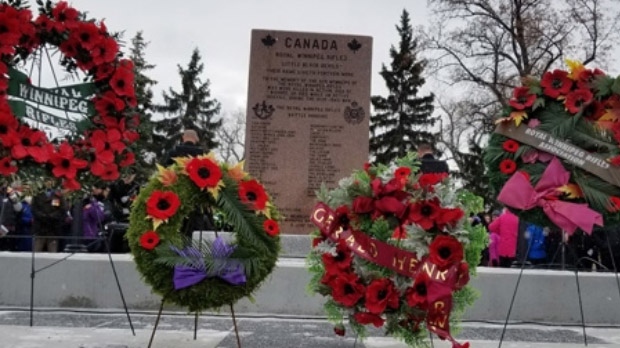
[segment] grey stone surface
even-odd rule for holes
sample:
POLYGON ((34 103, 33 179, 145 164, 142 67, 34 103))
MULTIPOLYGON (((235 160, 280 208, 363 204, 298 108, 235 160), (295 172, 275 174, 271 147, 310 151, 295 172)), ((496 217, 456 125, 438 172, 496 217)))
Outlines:
MULTIPOLYGON (((123 308, 107 255, 87 254, 78 254, 35 275, 34 307, 38 308, 49 307, 81 307, 102 308, 123 308)), ((577 324, 581 322, 575 274, 567 271, 535 270, 526 270, 520 283, 510 319, 515 321, 577 324)), ((303 259, 281 258, 273 274, 255 294, 255 304, 243 299, 235 307, 239 313, 254 313, 305 316, 323 316, 322 304, 324 298, 309 295, 305 289, 310 278, 303 259)), ((465 314, 465 320, 488 321, 504 321, 519 274, 519 269, 500 269, 478 268, 478 276, 470 283, 482 294, 474 305, 465 314)), ((579 273, 579 278, 586 324, 620 324, 620 296, 613 273, 579 273)), ((11 253, 0 253, 0 280, 0 307, 16 307, 27 308, 30 303, 30 278, 31 260, 29 254, 11 253)), ((130 255, 113 255, 114 262, 127 303, 132 310, 157 309, 161 299, 152 293, 150 288, 142 282, 130 255)), ((37 270, 68 255, 62 254, 37 254, 35 262, 37 270)))

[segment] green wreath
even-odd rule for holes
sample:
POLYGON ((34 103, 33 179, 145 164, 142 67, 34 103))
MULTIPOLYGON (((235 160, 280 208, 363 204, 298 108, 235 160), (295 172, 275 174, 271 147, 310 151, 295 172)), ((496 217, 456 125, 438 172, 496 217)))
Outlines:
POLYGON ((544 226, 555 225, 569 233, 580 230, 590 233, 595 225, 617 225, 620 221, 620 126, 620 78, 613 78, 598 69, 587 69, 578 62, 568 61, 569 71, 559 69, 544 73, 540 80, 532 78, 524 79, 524 86, 515 88, 511 98, 486 149, 485 157, 491 189, 498 193, 498 200, 516 213, 525 221, 544 226))
POLYGON ((151 285, 155 293, 162 295, 165 301, 186 307, 191 311, 215 309, 251 295, 274 268, 280 249, 278 214, 263 186, 242 170, 242 163, 235 166, 217 162, 213 155, 206 156, 177 158, 175 164, 167 168, 159 167, 159 171, 141 191, 132 207, 127 238, 138 269, 147 284, 151 285), (182 231, 186 226, 188 217, 198 210, 204 212, 218 213, 234 230, 229 241, 219 236, 214 241, 208 240, 197 242, 184 237, 182 231))

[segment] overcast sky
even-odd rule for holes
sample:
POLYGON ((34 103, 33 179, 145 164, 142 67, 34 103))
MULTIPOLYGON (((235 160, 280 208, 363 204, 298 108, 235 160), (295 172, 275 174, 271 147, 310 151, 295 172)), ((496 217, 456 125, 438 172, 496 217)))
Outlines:
MULTIPOLYGON (((146 53, 147 60, 156 66, 150 76, 159 82, 155 89, 156 97, 160 98, 162 89, 170 87, 180 90, 180 80, 177 73, 177 63, 186 66, 195 47, 200 48, 205 66, 205 77, 210 78, 212 95, 221 102, 223 111, 230 112, 245 108, 248 79, 251 29, 270 29, 365 35, 373 37, 373 54, 372 95, 385 93, 384 82, 378 74, 382 63, 389 63, 389 46, 398 43, 399 38, 394 26, 399 22, 403 7, 410 11, 413 26, 426 24, 427 0, 304 0, 234 0, 224 1, 190 0, 176 1, 146 0, 74 0, 69 2, 79 10, 88 12, 91 18, 104 19, 109 31, 125 31, 124 37, 128 42, 140 29, 150 44, 146 53)), ((619 74, 617 62, 613 71, 607 71, 613 75, 619 74)))

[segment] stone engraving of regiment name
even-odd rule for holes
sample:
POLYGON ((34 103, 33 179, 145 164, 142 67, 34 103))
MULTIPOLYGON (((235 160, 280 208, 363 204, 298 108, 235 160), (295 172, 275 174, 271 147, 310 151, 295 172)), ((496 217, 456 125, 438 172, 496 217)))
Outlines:
POLYGON ((370 107, 370 83, 372 48, 372 38, 364 36, 266 30, 252 30, 245 147, 247 171, 263 183, 285 218, 280 231, 290 234, 307 234, 314 228, 308 217, 315 202, 315 192, 323 182, 330 188, 335 187, 341 178, 349 175, 352 170, 360 168, 368 158, 368 143, 370 107))

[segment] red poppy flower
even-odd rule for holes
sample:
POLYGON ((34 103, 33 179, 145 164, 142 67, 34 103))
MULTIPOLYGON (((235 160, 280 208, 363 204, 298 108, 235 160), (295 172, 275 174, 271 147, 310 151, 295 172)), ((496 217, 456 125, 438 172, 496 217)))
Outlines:
POLYGON ((95 109, 101 116, 110 116, 120 112, 125 109, 125 102, 121 99, 117 97, 113 91, 106 91, 103 95, 93 98, 95 109))
POLYGON ((90 51, 94 49, 101 41, 103 37, 101 35, 97 26, 94 22, 79 22, 75 29, 71 33, 71 37, 78 41, 81 46, 85 49, 90 51))
POLYGON ((11 158, 9 157, 5 157, 1 159, 0 160, 0 174, 4 176, 9 176, 17 172, 19 168, 15 165, 15 161, 11 158))
POLYGON ((561 95, 566 95, 570 90, 572 86, 573 82, 568 76, 568 72, 561 70, 555 70, 552 72, 545 72, 542 77, 541 82, 541 87, 543 87, 543 93, 547 96, 553 98, 557 98, 561 95))
POLYGON ((353 319, 358 323, 362 325, 373 324, 376 328, 383 326, 383 325, 385 321, 381 316, 374 314, 366 312, 357 312, 353 315, 353 319))
POLYGON ((614 213, 620 211, 620 197, 615 196, 611 196, 609 199, 609 205, 607 208, 608 211, 614 213))
POLYGON ((339 276, 331 283, 332 287, 332 296, 334 301, 346 307, 351 307, 357 304, 361 298, 363 298, 365 292, 365 288, 363 284, 359 283, 359 278, 357 275, 350 273, 344 273, 339 276))
POLYGON ((439 216, 440 212, 440 207, 435 200, 426 200, 428 201, 423 201, 410 205, 410 211, 408 217, 410 221, 414 222, 418 225, 425 230, 431 229, 434 225, 436 220, 439 216))
POLYGON ((507 139, 502 145, 503 150, 510 153, 515 153, 519 148, 519 143, 514 140, 511 139, 507 139))
POLYGON ((116 57, 119 51, 119 45, 113 37, 106 37, 102 38, 100 42, 92 52, 93 60, 94 64, 98 66, 103 64, 112 62, 116 57))
POLYGON ((176 193, 169 191, 165 191, 155 190, 148 199, 146 203, 146 210, 148 215, 156 219, 165 220, 169 218, 175 214, 180 205, 180 200, 176 193))
POLYGON ((98 81, 103 80, 108 78, 114 73, 115 69, 114 65, 112 64, 101 64, 96 67, 95 78, 95 80, 98 81))
POLYGON ((372 212, 374 209, 374 201, 372 198, 363 196, 358 196, 353 200, 352 207, 353 212, 357 214, 363 214, 372 212))
POLYGON ((429 260, 433 263, 437 265, 439 269, 444 269, 454 264, 461 262, 463 258, 463 248, 461 243, 456 238, 445 235, 438 235, 431 243, 429 250, 429 260))
POLYGON ((262 185, 253 179, 246 181, 242 181, 239 186, 238 193, 241 201, 246 204, 250 205, 252 209, 261 211, 265 208, 268 198, 266 193, 262 185))
MULTIPOLYGON (((20 23, 16 16, 16 10, 14 13, 0 12, 0 27, 3 29, 0 33, 0 41, 2 44, 2 46, 13 46, 18 45, 21 34, 19 29, 20 27, 20 23)), ((12 54, 12 52, 7 54, 12 54)))
POLYGON ((50 162, 53 166, 52 173, 56 178, 64 177, 68 179, 74 179, 78 170, 88 166, 88 162, 79 158, 75 158, 73 149, 67 142, 63 142, 59 147, 57 151, 51 154, 50 162))
POLYGON ((333 227, 336 228, 341 227, 345 230, 348 230, 350 226, 350 222, 351 220, 349 215, 350 213, 349 209, 347 205, 344 205, 337 208, 334 213, 335 214, 334 223, 337 224, 333 227))
POLYGON ((122 96, 132 96, 135 94, 134 87, 134 76, 132 71, 127 69, 122 68, 118 67, 110 80, 110 85, 112 89, 117 95, 122 96))
POLYGON ((64 188, 71 191, 76 191, 80 189, 81 187, 80 183, 77 180, 73 179, 66 179, 64 180, 63 181, 63 188, 64 188))
POLYGON ((393 239, 403 239, 407 237, 407 233, 406 230, 403 225, 398 225, 394 230, 392 236, 393 239))
POLYGON ((448 177, 448 173, 423 173, 418 180, 418 184, 423 188, 427 189, 435 185, 440 182, 447 177, 448 177))
POLYGON ((442 230, 447 226, 454 228, 463 217, 465 213, 462 209, 458 208, 441 208, 439 216, 436 221, 436 222, 439 229, 442 230))
POLYGON ((585 69, 579 74, 577 84, 578 88, 582 88, 589 89, 591 88, 593 83, 598 76, 604 76, 605 74, 604 72, 597 68, 593 69, 595 70, 589 69, 585 69))
POLYGON ((589 103, 590 104, 585 105, 582 112, 583 117, 587 118, 594 121, 598 120, 604 115, 606 111, 604 106, 603 103, 602 103, 598 101, 594 100, 589 103))
POLYGON ((43 163, 48 161, 50 157, 50 153, 45 145, 47 138, 44 132, 31 129, 27 124, 22 124, 19 129, 18 134, 19 140, 11 149, 11 155, 16 159, 22 159, 30 155, 37 163, 43 163))
POLYGON ((336 246, 336 255, 326 253, 322 255, 322 259, 326 270, 331 270, 336 269, 342 271, 346 271, 350 269, 352 263, 352 259, 351 251, 343 240, 339 240, 336 246))
POLYGON ((515 161, 511 159, 505 159, 500 162, 500 163, 499 167, 501 172, 508 175, 514 173, 517 167, 517 166, 515 161))
POLYGON ((146 231, 140 238, 140 243, 141 247, 147 250, 152 250, 159 244, 160 240, 160 238, 158 234, 154 231, 146 231))
POLYGON ((372 281, 366 288, 365 305, 369 312, 375 314, 382 314, 387 308, 396 309, 399 305, 399 294, 391 280, 387 278, 380 278, 372 281))
POLYGON ((279 234, 279 225, 276 220, 268 219, 263 224, 263 228, 266 232, 269 235, 273 237, 279 234))
POLYGON ((397 179, 403 183, 404 185, 408 180, 409 176, 411 173, 411 169, 407 167, 400 167, 396 169, 394 174, 396 179, 397 179))
POLYGON ((191 180, 200 188, 212 188, 217 186, 222 177, 222 173, 218 165, 209 158, 193 158, 186 164, 186 170, 191 180))
POLYGON ((430 278, 426 272, 419 272, 415 279, 413 286, 406 291, 405 296, 409 307, 417 307, 424 310, 428 307, 428 297, 427 299, 428 291, 428 283, 430 282, 430 278))
MULTIPOLYGON (((1 111, 0 109, 0 141, 4 147, 10 147, 19 142, 19 138, 17 132, 17 130, 19 123, 10 110, 4 110, 5 108, 3 106, 1 111)), ((8 108, 8 104, 5 106, 8 108)))
POLYGON ((334 327, 334 333, 339 336, 344 336, 346 332, 344 325, 340 324, 339 324, 334 327))
POLYGON ((100 130, 96 130, 92 132, 89 139, 92 146, 97 152, 110 151, 117 153, 121 153, 127 146, 122 142, 122 137, 121 132, 117 129, 109 129, 106 131, 100 130))
POLYGON ((77 40, 73 38, 72 40, 71 38, 59 44, 59 49, 66 57, 73 58, 77 56, 78 52, 78 46, 79 44, 77 40))
POLYGON ((582 106, 589 103, 593 100, 593 96, 592 92, 588 89, 579 89, 569 93, 566 98, 564 103, 566 108, 569 112, 574 114, 580 111, 582 106))
POLYGON ((79 13, 76 9, 69 6, 67 2, 63 1, 57 3, 55 7, 52 10, 52 16, 55 20, 64 24, 67 29, 72 29, 76 28, 79 22, 79 13))
POLYGON ((510 100, 509 103, 514 109, 519 110, 523 110, 532 106, 535 102, 537 95, 529 92, 529 87, 518 87, 513 90, 513 96, 510 100))
POLYGON ((99 162, 95 162, 91 167, 91 172, 105 181, 112 181, 116 180, 120 177, 120 173, 116 164, 112 163, 108 164, 104 166, 99 162))
POLYGON ((135 163, 135 155, 133 152, 129 151, 126 151, 122 154, 122 158, 118 165, 121 167, 126 167, 131 165, 135 163))

